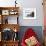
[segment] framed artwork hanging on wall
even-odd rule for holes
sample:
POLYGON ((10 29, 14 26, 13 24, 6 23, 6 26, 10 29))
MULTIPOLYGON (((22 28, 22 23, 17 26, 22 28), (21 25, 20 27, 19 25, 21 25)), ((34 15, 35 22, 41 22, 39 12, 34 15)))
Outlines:
POLYGON ((36 19, 36 8, 23 8, 23 19, 36 19))
POLYGON ((9 10, 2 10, 2 15, 9 15, 9 10))

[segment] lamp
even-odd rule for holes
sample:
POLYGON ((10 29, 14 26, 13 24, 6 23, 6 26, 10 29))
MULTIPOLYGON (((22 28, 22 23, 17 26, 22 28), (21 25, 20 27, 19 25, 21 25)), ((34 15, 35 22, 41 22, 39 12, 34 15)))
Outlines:
POLYGON ((15 0, 15 8, 17 3, 16 1, 18 0, 15 0))

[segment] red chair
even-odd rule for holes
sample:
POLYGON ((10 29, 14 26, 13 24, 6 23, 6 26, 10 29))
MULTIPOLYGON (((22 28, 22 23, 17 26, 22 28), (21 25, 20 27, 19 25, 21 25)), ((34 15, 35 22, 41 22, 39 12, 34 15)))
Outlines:
MULTIPOLYGON (((33 36, 36 37, 37 40, 37 36, 33 29, 29 28, 28 28, 24 35, 24 37, 22 39, 21 45, 24 46, 26 46, 25 39, 29 39, 28 38, 33 36)), ((41 46, 41 45, 38 41, 37 44, 34 46, 41 46)))

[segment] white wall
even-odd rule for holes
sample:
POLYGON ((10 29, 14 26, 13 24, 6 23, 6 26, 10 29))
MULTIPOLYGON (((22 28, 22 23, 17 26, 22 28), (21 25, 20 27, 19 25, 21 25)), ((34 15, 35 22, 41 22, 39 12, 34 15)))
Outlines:
POLYGON ((2 7, 6 6, 4 7, 14 6, 15 5, 14 1, 16 0, 0 0, 0 6, 2 7))
MULTIPOLYGON (((43 9, 42 4, 42 0, 17 0, 18 4, 22 7, 20 7, 21 9, 21 13, 19 19, 19 24, 22 26, 43 26, 43 9), (23 14, 22 9, 24 8, 36 8, 37 14, 36 15, 36 19, 32 19, 28 20, 29 19, 25 20, 23 18, 23 14)), ((10 1, 6 0, 0 0, 0 6, 14 6, 15 5, 14 1, 16 0, 8 0, 10 1)))
POLYGON ((36 19, 32 19, 28 20, 29 19, 25 20, 23 19, 23 15, 21 13, 20 18, 20 25, 25 26, 43 26, 43 11, 42 0, 23 0, 25 1, 21 0, 22 1, 17 1, 21 3, 21 5, 24 5, 21 7, 30 8, 36 8, 36 19))

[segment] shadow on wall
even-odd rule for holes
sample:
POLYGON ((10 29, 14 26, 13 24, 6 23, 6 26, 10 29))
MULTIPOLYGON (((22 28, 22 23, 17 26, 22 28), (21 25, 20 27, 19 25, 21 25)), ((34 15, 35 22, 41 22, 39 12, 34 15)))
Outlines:
POLYGON ((19 37, 20 41, 21 41, 25 32, 28 28, 32 28, 34 31, 35 32, 36 32, 38 38, 41 43, 43 42, 43 36, 41 35, 43 35, 42 31, 43 33, 42 26, 21 26, 20 28, 19 37))

